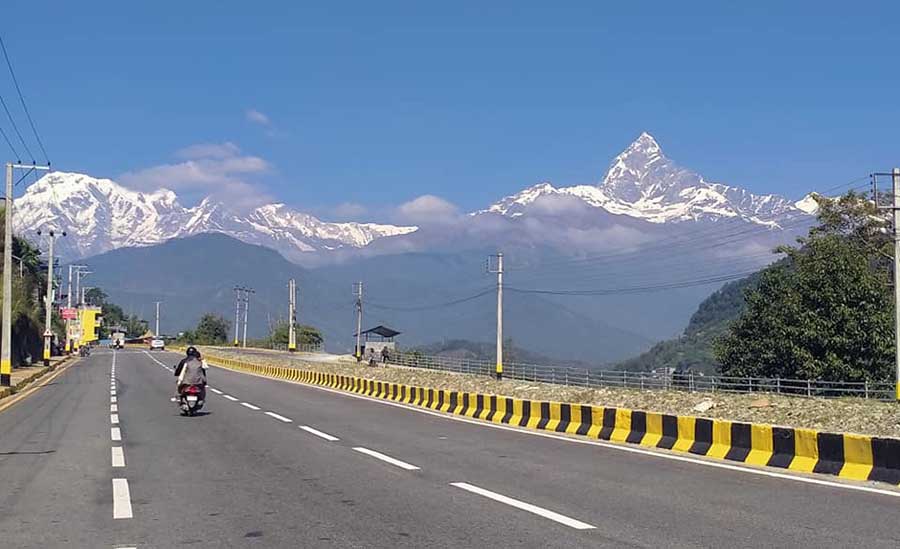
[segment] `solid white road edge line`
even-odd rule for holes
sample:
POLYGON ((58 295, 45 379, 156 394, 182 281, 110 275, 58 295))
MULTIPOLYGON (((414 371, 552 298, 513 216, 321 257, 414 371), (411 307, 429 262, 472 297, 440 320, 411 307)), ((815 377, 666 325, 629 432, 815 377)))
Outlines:
POLYGON ((121 441, 121 431, 119 427, 112 427, 111 430, 111 440, 114 441, 121 441))
POLYGON ((110 414, 110 420, 113 425, 119 424, 119 418, 118 414, 110 414))
POLYGON ((286 417, 280 415, 276 413, 270 411, 266 411, 265 414, 278 420, 283 422, 288 423, 292 422, 292 420, 286 417))
POLYGON ((299 428, 314 435, 324 439, 328 441, 332 442, 340 440, 339 438, 328 434, 305 425, 301 425, 299 428))
POLYGON ((573 519, 552 511, 518 500, 463 482, 453 482, 451 485, 462 489, 525 511, 535 514, 578 530, 583 530, 594 529, 595 526, 573 519))
POLYGON ((252 404, 245 402, 241 402, 241 405, 246 407, 252 410, 256 411, 260 410, 260 408, 252 404))
POLYGON ((129 487, 127 479, 123 478, 112 478, 113 494, 113 519, 128 519, 133 518, 129 487))
POLYGON ((354 447, 353 450, 370 456, 403 469, 411 471, 420 469, 419 467, 396 459, 381 453, 362 447, 354 447))
MULTIPOLYGON (((563 436, 545 432, 533 431, 456 416, 395 402, 294 381, 279 380, 283 382, 307 388, 331 393, 345 397, 368 401, 383 405, 391 406, 448 420, 461 422, 488 428, 503 430, 526 435, 555 439, 563 442, 596 446, 663 459, 667 459, 749 474, 847 490, 883 495, 900 498, 900 491, 881 489, 863 485, 846 484, 822 479, 747 467, 726 463, 704 460, 681 455, 658 452, 616 443, 563 436)), ((221 369, 234 373, 269 379, 265 376, 246 372, 237 372, 225 368, 221 369)))
POLYGON ((112 446, 111 449, 111 455, 112 467, 125 467, 125 461, 123 448, 120 446, 112 446))

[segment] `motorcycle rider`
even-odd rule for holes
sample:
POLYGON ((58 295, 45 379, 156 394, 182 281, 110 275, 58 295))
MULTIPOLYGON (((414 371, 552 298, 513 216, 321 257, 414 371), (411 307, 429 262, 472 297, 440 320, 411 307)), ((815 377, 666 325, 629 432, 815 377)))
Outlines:
POLYGON ((176 397, 180 398, 184 386, 197 385, 201 386, 201 399, 205 401, 207 379, 206 375, 207 365, 202 359, 201 353, 193 346, 189 346, 186 351, 186 357, 179 362, 175 369, 174 374, 177 378, 176 391, 176 397))

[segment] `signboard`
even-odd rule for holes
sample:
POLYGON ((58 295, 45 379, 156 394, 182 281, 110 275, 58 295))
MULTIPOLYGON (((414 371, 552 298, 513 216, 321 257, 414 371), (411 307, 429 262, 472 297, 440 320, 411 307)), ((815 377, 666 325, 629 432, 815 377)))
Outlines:
POLYGON ((61 318, 65 320, 73 320, 77 318, 77 309, 73 308, 61 308, 60 311, 61 318))

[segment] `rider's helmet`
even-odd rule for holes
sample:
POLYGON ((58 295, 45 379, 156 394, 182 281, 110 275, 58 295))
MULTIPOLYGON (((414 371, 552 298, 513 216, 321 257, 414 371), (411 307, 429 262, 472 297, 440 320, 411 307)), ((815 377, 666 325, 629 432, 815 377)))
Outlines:
POLYGON ((194 357, 199 358, 201 357, 201 353, 193 346, 189 346, 186 350, 186 353, 187 357, 194 357))

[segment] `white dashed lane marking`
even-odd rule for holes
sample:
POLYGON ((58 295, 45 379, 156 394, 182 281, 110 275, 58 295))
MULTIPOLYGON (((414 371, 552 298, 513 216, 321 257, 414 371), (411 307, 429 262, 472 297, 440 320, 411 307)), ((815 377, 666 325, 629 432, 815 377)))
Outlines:
POLYGON ((110 414, 110 420, 113 425, 115 425, 119 424, 119 418, 118 414, 110 414))
POLYGON ((395 466, 410 471, 421 469, 416 466, 391 457, 376 451, 371 450, 363 447, 354 447, 353 450, 370 456, 395 466))
POLYGON ((112 478, 113 494, 113 519, 129 519, 133 517, 129 486, 126 478, 112 478))
POLYGON ((595 527, 591 525, 546 509, 518 500, 463 482, 456 482, 451 485, 501 503, 535 514, 578 530, 594 529, 595 527))
POLYGON ((265 414, 273 418, 283 422, 288 423, 292 422, 292 420, 291 419, 270 411, 266 411, 265 414))
POLYGON ((260 410, 260 408, 252 404, 245 402, 241 402, 241 405, 246 407, 252 410, 256 411, 260 410))
POLYGON ((239 399, 230 395, 226 394, 223 394, 222 396, 227 399, 231 401, 235 402, 239 401, 239 399))
POLYGON ((339 438, 302 424, 299 428, 307 432, 331 442, 340 440, 339 438))
POLYGON ((210 390, 216 394, 222 395, 223 393, 223 392, 219 390, 214 388, 208 387, 210 390))
POLYGON ((121 435, 121 431, 119 427, 112 427, 111 430, 111 440, 114 441, 120 441, 122 440, 121 435))
POLYGON ((125 461, 123 448, 119 446, 115 446, 111 448, 111 455, 112 467, 125 467, 125 461))
POLYGON ((116 404, 111 404, 110 407, 110 412, 118 412, 118 405, 116 404))

